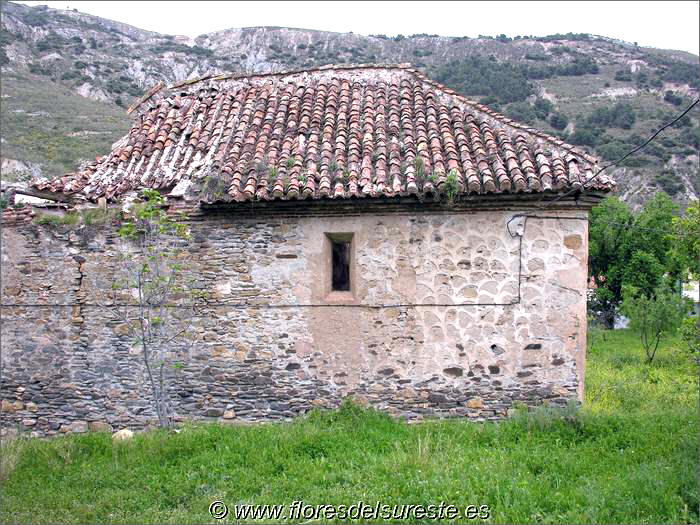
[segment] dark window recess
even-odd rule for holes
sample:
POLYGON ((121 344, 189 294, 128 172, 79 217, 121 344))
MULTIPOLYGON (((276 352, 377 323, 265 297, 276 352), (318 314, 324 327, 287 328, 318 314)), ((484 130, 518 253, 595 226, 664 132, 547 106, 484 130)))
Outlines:
POLYGON ((331 240, 332 258, 332 291, 350 291, 350 242, 331 240))

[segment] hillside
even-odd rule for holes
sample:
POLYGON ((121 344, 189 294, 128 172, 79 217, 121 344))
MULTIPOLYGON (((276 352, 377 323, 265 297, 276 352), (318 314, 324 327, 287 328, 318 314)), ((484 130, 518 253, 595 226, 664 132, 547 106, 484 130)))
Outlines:
MULTIPOLYGON (((263 72, 304 68, 332 63, 412 62, 429 76, 520 121, 525 121, 593 152, 605 161, 615 159, 641 142, 698 96, 698 57, 685 52, 643 48, 613 39, 581 34, 555 35, 547 37, 453 37, 426 35, 388 38, 382 35, 366 36, 287 28, 261 27, 225 30, 193 38, 159 34, 74 11, 2 2, 2 22, 0 30, 0 60, 3 80, 1 105, 3 181, 43 175, 49 177, 75 170, 79 163, 106 152, 131 124, 125 108, 158 81, 170 82, 221 72, 263 72)), ((700 113, 697 109, 638 155, 611 171, 621 185, 621 197, 636 206, 661 187, 682 205, 700 195, 698 176, 698 122, 700 113)))

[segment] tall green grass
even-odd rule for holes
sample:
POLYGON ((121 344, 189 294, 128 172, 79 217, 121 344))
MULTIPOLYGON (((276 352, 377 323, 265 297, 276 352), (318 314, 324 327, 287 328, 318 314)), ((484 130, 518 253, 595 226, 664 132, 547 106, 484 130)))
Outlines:
POLYGON ((159 431, 137 434, 131 442, 113 443, 109 434, 94 433, 43 440, 19 440, 2 449, 9 459, 2 473, 1 521, 29 523, 124 522, 212 523, 207 507, 214 499, 228 503, 288 504, 297 499, 311 505, 356 503, 419 504, 489 505, 492 523, 695 523, 698 519, 697 475, 698 455, 698 393, 697 368, 674 340, 665 345, 653 365, 645 365, 635 334, 622 331, 591 334, 584 408, 520 410, 508 422, 481 424, 455 420, 408 424, 347 403, 336 411, 315 411, 291 423, 256 425, 190 425, 175 434, 159 431))

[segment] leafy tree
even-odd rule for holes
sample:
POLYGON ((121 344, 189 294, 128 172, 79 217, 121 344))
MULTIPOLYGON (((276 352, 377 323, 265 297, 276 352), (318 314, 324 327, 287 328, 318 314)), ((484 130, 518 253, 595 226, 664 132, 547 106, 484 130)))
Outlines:
POLYGON ((633 221, 632 214, 625 204, 615 197, 609 197, 591 210, 589 228, 589 271, 596 286, 593 308, 601 313, 603 322, 609 327, 613 326, 616 309, 622 297, 622 285, 627 252, 628 233, 633 221))
POLYGON ((678 236, 673 245, 674 254, 680 262, 682 267, 688 270, 693 279, 700 279, 700 204, 696 200, 687 207, 683 216, 672 218, 673 231, 678 236))
POLYGON ((594 129, 585 124, 576 127, 574 132, 570 138, 571 143, 575 145, 582 145, 594 147, 597 143, 597 137, 603 131, 600 129, 594 129))
POLYGON ((614 79, 618 81, 630 81, 632 80, 632 76, 630 72, 625 70, 620 70, 615 73, 614 79))
POLYGON ((611 161, 619 159, 627 153, 628 149, 625 144, 617 141, 612 141, 603 144, 597 147, 596 151, 603 159, 611 161))
POLYGON ((680 332, 681 337, 687 346, 688 352, 697 359, 700 352, 700 328, 699 319, 697 315, 693 316, 687 317, 682 321, 680 332))
POLYGON ((623 285, 633 286, 636 290, 641 290, 648 294, 652 293, 660 284, 664 272, 664 268, 661 263, 654 254, 645 251, 635 250, 631 254, 624 267, 622 275, 622 279, 623 285))
MULTIPOLYGON (((674 233, 674 215, 678 208, 664 192, 658 192, 637 215, 632 213, 625 204, 615 197, 608 197, 591 211, 589 229, 589 273, 597 287, 590 308, 599 313, 601 319, 608 327, 612 327, 616 311, 623 298, 623 286, 631 287, 650 298, 660 286, 666 286, 680 294, 679 284, 686 275, 693 255, 682 256, 679 250, 680 243, 674 233)), ((692 254, 692 243, 690 249, 688 253, 692 254)))
POLYGON ((636 115, 631 105, 622 102, 618 102, 612 107, 597 107, 592 114, 588 117, 587 122, 590 127, 617 127, 629 130, 636 120, 636 115))
POLYGON ((533 123, 536 117, 536 111, 529 103, 525 102, 512 103, 508 108, 506 112, 508 117, 520 122, 531 124, 533 123))
POLYGON ((192 335, 191 324, 198 295, 184 277, 183 268, 178 262, 183 257, 189 234, 185 225, 172 220, 162 208, 162 198, 157 191, 147 190, 143 192, 145 202, 134 206, 132 213, 133 217, 120 227, 118 233, 123 240, 125 249, 120 258, 121 267, 113 286, 113 303, 110 309, 127 329, 129 335, 139 349, 152 395, 153 407, 161 427, 171 426, 173 413, 169 394, 173 375, 182 365, 177 361, 188 351, 194 340, 192 335))
POLYGON ((565 129, 568 124, 568 120, 566 116, 560 113, 556 112, 551 115, 550 120, 550 124, 556 129, 561 130, 565 129))
POLYGON ((664 97, 664 101, 668 102, 676 106, 680 106, 683 102, 683 98, 682 97, 677 95, 672 91, 668 90, 667 92, 666 90, 664 97))
POLYGON ((630 319, 630 326, 640 334, 640 338, 647 357, 647 363, 651 363, 656 354, 660 340, 663 336, 675 333, 680 326, 688 310, 686 301, 678 294, 665 285, 654 290, 652 294, 647 294, 632 286, 626 285, 623 290, 622 312, 630 319))
POLYGON ((545 120, 553 110, 553 104, 549 100, 542 98, 537 98, 534 104, 534 108, 536 115, 538 119, 545 120))
MULTIPOLYGON (((673 235, 673 219, 679 208, 665 192, 658 192, 645 205, 641 211, 635 218, 629 245, 632 254, 636 252, 645 252, 653 256, 659 263, 661 269, 674 284, 682 278, 683 274, 681 263, 675 255, 673 249, 676 240, 673 235)), ((652 289, 644 288, 645 293, 650 294, 652 289)))

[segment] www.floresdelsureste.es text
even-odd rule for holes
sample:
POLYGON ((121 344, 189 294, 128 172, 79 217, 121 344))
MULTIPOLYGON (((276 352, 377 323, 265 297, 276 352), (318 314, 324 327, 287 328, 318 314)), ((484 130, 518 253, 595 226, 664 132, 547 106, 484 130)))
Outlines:
POLYGON ((463 507, 443 502, 436 504, 385 504, 379 501, 372 503, 359 501, 350 505, 340 505, 324 504, 316 505, 306 504, 302 501, 294 501, 288 505, 284 504, 235 504, 230 507, 222 501, 218 500, 211 503, 209 507, 209 514, 216 519, 222 520, 228 517, 234 520, 315 520, 319 519, 358 520, 451 520, 459 519, 476 520, 487 520, 490 516, 490 509, 488 505, 467 505, 463 507))

